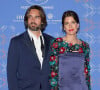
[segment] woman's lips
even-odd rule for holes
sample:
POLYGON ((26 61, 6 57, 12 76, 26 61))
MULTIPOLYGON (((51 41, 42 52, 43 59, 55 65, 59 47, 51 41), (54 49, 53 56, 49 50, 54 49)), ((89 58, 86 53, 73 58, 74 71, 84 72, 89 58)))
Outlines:
POLYGON ((69 31, 73 31, 75 29, 69 29, 69 31))

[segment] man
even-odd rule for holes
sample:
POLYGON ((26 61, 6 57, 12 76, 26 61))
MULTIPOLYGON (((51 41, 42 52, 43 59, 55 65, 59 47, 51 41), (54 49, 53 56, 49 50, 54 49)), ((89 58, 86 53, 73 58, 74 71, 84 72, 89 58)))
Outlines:
POLYGON ((46 17, 44 11, 40 6, 37 5, 29 7, 27 11, 26 12, 24 19, 25 28, 28 29, 25 32, 20 35, 15 37, 12 39, 11 40, 8 52, 7 70, 8 86, 9 90, 50 90, 49 82, 48 81, 50 69, 49 62, 49 52, 50 40, 53 39, 52 37, 44 33, 42 33, 45 28, 47 24, 46 17))

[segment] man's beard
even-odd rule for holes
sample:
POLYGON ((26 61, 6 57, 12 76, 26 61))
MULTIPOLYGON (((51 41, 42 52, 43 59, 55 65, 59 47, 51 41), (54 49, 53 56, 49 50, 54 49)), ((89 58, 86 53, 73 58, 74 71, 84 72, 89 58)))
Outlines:
POLYGON ((31 22, 29 26, 28 24, 29 29, 32 31, 39 31, 41 29, 41 25, 37 26, 32 26, 33 24, 36 25, 38 25, 36 23, 32 22, 32 23, 31 22))

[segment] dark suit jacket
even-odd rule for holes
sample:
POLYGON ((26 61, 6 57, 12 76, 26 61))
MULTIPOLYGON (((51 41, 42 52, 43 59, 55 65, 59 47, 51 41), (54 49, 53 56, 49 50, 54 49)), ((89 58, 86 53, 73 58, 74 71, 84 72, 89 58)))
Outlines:
POLYGON ((22 34, 18 36, 17 36, 12 39, 11 40, 8 52, 7 69, 8 86, 9 90, 46 90, 50 90, 49 81, 48 83, 50 70, 49 61, 49 52, 50 40, 53 39, 52 37, 48 35, 43 33, 44 40, 45 44, 45 56, 43 60, 43 66, 41 70, 41 66, 35 50, 35 48, 30 39, 27 31, 22 34), (41 86, 41 89, 40 88, 41 86))

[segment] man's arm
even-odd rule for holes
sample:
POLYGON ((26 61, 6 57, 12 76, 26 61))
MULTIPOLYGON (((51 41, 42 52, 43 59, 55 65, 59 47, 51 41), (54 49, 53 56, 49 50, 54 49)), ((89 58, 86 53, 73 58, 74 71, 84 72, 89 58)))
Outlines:
POLYGON ((7 64, 7 72, 8 86, 9 90, 19 90, 18 87, 17 74, 18 58, 18 45, 16 44, 18 44, 13 38, 10 43, 10 45, 8 51, 7 64))

